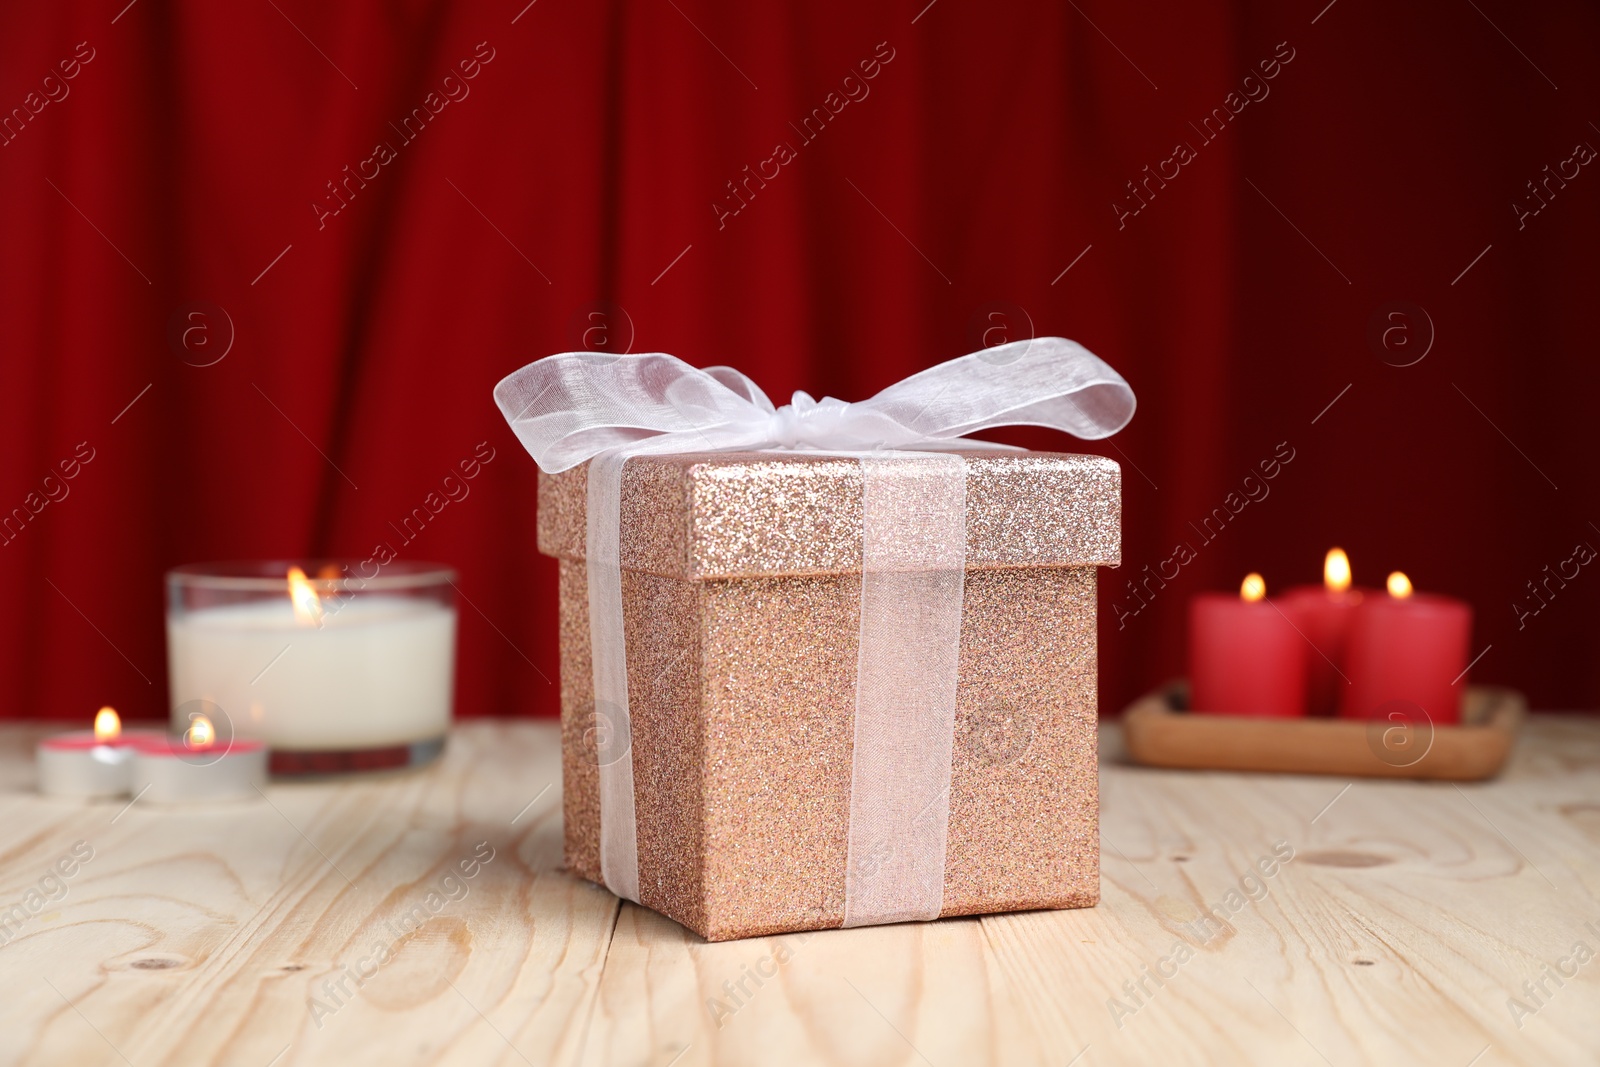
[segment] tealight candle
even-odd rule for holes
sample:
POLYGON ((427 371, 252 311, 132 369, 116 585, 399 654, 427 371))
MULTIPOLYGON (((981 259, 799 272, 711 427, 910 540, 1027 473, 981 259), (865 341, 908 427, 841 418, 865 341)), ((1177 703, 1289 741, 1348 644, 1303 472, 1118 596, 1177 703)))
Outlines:
POLYGON ((1305 641, 1285 615, 1266 598, 1265 581, 1254 572, 1244 579, 1239 595, 1202 594, 1191 600, 1189 646, 1190 709, 1194 711, 1277 717, 1297 716, 1304 713, 1305 677, 1305 641))
POLYGON ((1307 706, 1310 715, 1332 716, 1337 711, 1340 695, 1347 682, 1339 666, 1343 663, 1351 619, 1365 595, 1363 590, 1352 587, 1352 574, 1348 555, 1340 548, 1334 547, 1325 556, 1323 586, 1301 586, 1291 589, 1281 603, 1312 647, 1306 654, 1307 706))
POLYGON ((1436 724, 1458 723, 1465 682, 1473 609, 1463 601, 1443 596, 1415 593, 1407 575, 1396 571, 1388 577, 1387 595, 1368 596, 1353 615, 1349 632, 1345 670, 1351 684, 1345 686, 1339 712, 1343 718, 1387 718, 1386 706, 1399 702, 1417 706, 1436 724))
POLYGON ((133 796, 157 804, 189 803, 249 799, 258 796, 267 779, 267 747, 260 741, 238 738, 218 743, 212 724, 203 716, 197 716, 186 733, 178 738, 142 739, 135 747, 130 786, 133 796))
POLYGON ((87 799, 103 799, 121 796, 129 792, 134 751, 136 743, 161 736, 157 731, 123 731, 118 713, 107 705, 97 713, 92 730, 67 732, 46 737, 36 745, 36 766, 39 791, 48 796, 87 799))

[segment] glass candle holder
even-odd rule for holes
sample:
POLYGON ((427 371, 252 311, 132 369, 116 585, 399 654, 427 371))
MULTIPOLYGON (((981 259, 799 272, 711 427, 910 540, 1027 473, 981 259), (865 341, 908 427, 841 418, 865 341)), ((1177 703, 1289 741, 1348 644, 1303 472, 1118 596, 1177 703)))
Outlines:
POLYGON ((166 616, 172 727, 183 734, 202 716, 210 722, 219 745, 237 737, 263 740, 271 750, 270 770, 277 775, 340 773, 411 766, 428 762, 441 753, 451 720, 457 619, 453 570, 438 564, 394 561, 367 578, 360 563, 335 560, 302 560, 187 565, 168 571, 166 616))

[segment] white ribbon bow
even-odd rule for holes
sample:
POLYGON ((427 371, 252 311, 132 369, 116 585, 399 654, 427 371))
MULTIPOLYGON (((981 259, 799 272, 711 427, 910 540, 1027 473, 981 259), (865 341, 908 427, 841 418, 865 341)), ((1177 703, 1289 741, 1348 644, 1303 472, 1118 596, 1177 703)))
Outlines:
POLYGON ((1000 425, 1044 425, 1092 440, 1120 430, 1134 414, 1135 397, 1123 377, 1075 341, 1043 337, 986 349, 922 371, 857 404, 795 392, 792 402, 778 409, 751 379, 730 367, 697 369, 665 353, 615 356, 575 351, 541 359, 500 381, 495 401, 539 466, 552 474, 588 461, 586 565, 595 713, 610 718, 611 739, 599 762, 601 879, 619 896, 641 903, 620 559, 622 467, 631 455, 776 448, 821 450, 859 454, 863 477, 863 560, 850 819, 843 926, 936 918, 942 907, 965 561, 965 463, 960 456, 917 454, 985 445, 962 436, 1000 425))
POLYGON ((771 448, 869 450, 952 444, 956 438, 1001 425, 1041 425, 1088 439, 1104 438, 1123 428, 1134 414, 1135 397, 1120 374, 1073 340, 1049 337, 1015 342, 959 357, 911 376, 864 401, 853 403, 796 392, 791 403, 777 409, 751 378, 727 366, 699 370, 664 352, 623 356, 577 351, 550 356, 511 374, 495 387, 496 402, 539 467, 554 474, 609 450, 648 443, 638 451, 661 453, 771 448))

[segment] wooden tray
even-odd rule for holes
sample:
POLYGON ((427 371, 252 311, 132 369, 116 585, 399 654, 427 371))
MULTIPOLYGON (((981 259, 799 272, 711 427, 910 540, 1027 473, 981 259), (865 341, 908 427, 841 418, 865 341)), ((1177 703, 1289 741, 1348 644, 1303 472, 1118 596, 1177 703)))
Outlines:
POLYGON ((1459 725, 1410 724, 1330 718, 1280 718, 1187 713, 1187 683, 1178 680, 1130 705, 1123 720, 1124 743, 1133 762, 1160 767, 1467 781, 1487 779, 1499 773, 1509 755, 1516 730, 1527 711, 1525 697, 1512 689, 1468 686, 1459 725))

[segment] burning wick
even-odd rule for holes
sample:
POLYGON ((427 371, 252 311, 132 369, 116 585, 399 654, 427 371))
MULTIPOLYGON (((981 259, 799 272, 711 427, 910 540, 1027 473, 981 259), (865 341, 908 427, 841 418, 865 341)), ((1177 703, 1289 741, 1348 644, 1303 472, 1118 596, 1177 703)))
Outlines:
POLYGON ((202 749, 209 748, 215 740, 214 728, 209 718, 202 714, 197 714, 184 736, 186 745, 192 749, 202 749))
POLYGON ((1386 584, 1387 590, 1390 596, 1403 599, 1411 596, 1413 589, 1412 583, 1403 572, 1395 571, 1388 576, 1386 584))
POLYGON ((297 622, 303 626, 320 626, 324 615, 324 609, 321 599, 303 570, 297 566, 291 566, 287 572, 288 594, 292 604, 297 622))
POLYGON ((1343 549, 1335 547, 1328 551, 1325 558, 1324 573, 1325 588, 1331 593, 1344 593, 1350 588, 1352 579, 1350 563, 1347 555, 1343 549))
POLYGON ((96 744, 109 744, 114 743, 119 739, 121 732, 120 718, 116 710, 108 705, 100 709, 95 717, 93 729, 96 744))
POLYGON ((1264 579, 1261 575, 1253 572, 1246 576, 1241 584, 1240 591, 1240 598, 1247 602, 1254 602, 1262 600, 1266 593, 1266 587, 1264 579))

